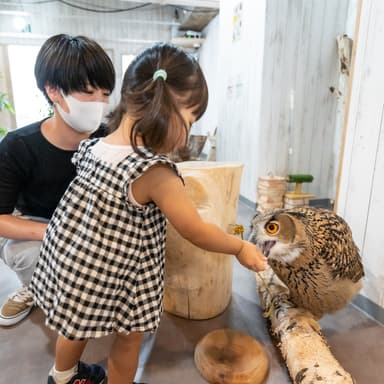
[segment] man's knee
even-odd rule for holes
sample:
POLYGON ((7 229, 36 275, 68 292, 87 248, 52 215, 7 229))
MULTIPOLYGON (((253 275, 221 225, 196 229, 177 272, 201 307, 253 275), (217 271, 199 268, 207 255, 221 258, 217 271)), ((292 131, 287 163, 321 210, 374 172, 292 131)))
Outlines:
POLYGON ((36 263, 38 259, 40 251, 41 241, 31 241, 11 240, 7 240, 1 249, 0 256, 7 265, 14 271, 18 271, 26 269, 33 267, 36 263))

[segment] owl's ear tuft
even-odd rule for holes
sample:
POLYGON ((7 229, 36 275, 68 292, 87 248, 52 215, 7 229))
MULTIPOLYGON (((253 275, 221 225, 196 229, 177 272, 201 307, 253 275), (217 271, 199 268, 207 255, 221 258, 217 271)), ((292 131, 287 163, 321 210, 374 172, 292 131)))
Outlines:
POLYGON ((261 215, 262 215, 262 212, 257 210, 256 210, 254 215, 252 219, 252 221, 253 221, 261 215))
POLYGON ((263 212, 256 210, 254 215, 252 219, 251 220, 251 231, 254 228, 254 224, 256 220, 260 218, 263 214, 263 212))

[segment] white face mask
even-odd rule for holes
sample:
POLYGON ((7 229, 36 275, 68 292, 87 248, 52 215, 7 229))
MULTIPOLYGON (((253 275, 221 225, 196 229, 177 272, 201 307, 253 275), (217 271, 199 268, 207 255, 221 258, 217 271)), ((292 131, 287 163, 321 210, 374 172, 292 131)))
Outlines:
POLYGON ((70 95, 65 96, 62 91, 62 95, 69 109, 68 113, 61 108, 59 104, 56 104, 56 108, 63 120, 72 128, 81 133, 88 133, 90 134, 96 131, 99 127, 105 114, 106 108, 108 104, 103 102, 87 101, 80 101, 70 95))

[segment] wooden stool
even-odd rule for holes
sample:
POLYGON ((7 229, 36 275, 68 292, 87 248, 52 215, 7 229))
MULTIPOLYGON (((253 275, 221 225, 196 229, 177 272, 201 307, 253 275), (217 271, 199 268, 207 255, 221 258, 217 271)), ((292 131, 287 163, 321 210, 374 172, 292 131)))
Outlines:
POLYGON ((261 384, 265 382, 268 373, 269 363, 265 350, 260 343, 250 336, 240 331, 229 329, 219 329, 209 333, 200 340, 195 348, 194 358, 196 366, 202 376, 211 384, 261 384))
POLYGON ((309 206, 309 200, 314 198, 315 195, 302 192, 302 183, 309 183, 313 181, 313 176, 304 174, 289 174, 287 181, 290 183, 295 183, 295 191, 288 191, 284 196, 284 208, 293 208, 301 206, 309 206))

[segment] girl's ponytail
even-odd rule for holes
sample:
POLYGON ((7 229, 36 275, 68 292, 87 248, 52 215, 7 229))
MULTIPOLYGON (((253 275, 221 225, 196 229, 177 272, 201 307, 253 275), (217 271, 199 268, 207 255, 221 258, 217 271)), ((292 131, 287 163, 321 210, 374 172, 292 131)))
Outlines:
POLYGON ((111 131, 116 130, 124 119, 124 115, 128 114, 135 121, 130 133, 131 144, 136 152, 140 153, 137 143, 140 137, 145 147, 156 152, 168 153, 187 143, 189 123, 184 120, 180 112, 182 108, 191 109, 196 118, 199 118, 206 109, 208 97, 206 81, 198 64, 194 59, 179 48, 168 44, 159 44, 146 50, 131 63, 124 76, 120 103, 111 116, 109 126, 111 131))

